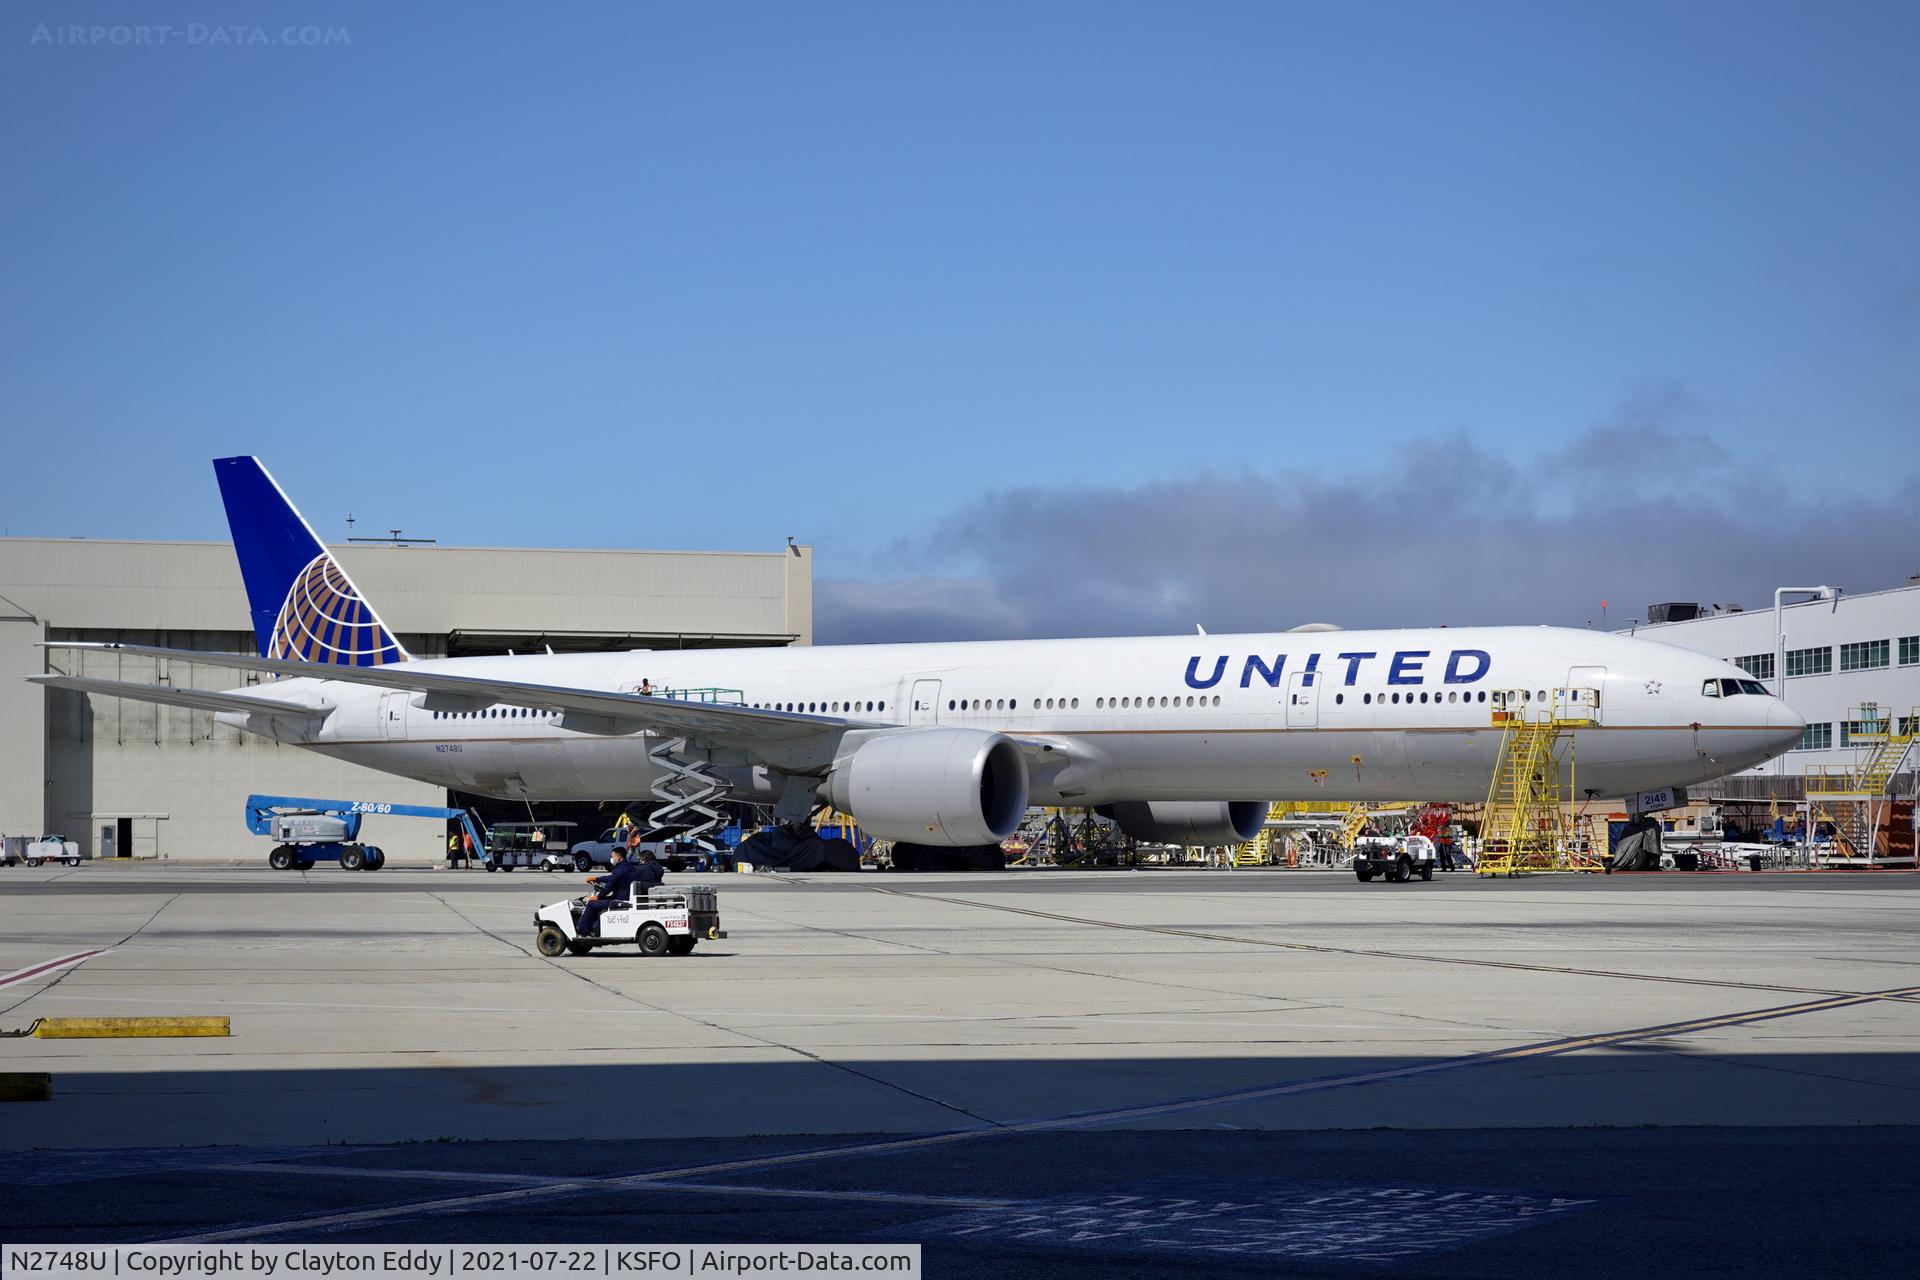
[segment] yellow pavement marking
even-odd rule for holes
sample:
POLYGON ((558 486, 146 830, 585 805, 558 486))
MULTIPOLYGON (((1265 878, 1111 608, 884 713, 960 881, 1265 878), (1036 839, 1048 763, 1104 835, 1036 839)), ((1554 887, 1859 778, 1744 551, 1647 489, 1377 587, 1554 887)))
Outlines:
POLYGON ((142 1016, 138 1017, 52 1017, 37 1019, 29 1030, 29 1034, 44 1039, 179 1037, 224 1037, 232 1035, 228 1016, 178 1016, 172 1017, 142 1016))

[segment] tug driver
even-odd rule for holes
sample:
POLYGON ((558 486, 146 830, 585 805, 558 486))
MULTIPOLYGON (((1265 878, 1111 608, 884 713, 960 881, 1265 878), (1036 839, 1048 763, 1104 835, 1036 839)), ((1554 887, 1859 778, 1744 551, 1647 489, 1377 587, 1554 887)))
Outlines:
POLYGON ((618 901, 627 899, 636 883, 645 889, 660 883, 664 874, 649 851, 640 851, 635 858, 629 858, 626 849, 617 847, 610 853, 611 871, 603 877, 588 877, 598 891, 583 907, 579 925, 580 936, 599 936, 598 923, 600 916, 618 901))
POLYGON ((584 904, 578 928, 582 936, 598 936, 598 922, 600 915, 610 908, 616 900, 626 898, 635 879, 637 869, 633 863, 628 862, 625 848, 617 847, 610 852, 611 869, 606 876, 587 878, 595 887, 597 893, 584 904))

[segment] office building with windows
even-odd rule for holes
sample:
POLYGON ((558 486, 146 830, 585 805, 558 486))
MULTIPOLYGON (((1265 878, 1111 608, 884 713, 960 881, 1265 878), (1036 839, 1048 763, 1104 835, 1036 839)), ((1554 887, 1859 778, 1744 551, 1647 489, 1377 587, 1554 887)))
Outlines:
MULTIPOLYGON (((1864 726, 1885 720, 1904 730, 1920 712, 1920 581, 1911 580, 1906 586, 1790 603, 1780 610, 1778 622, 1771 606, 1742 611, 1732 606, 1653 606, 1648 616, 1680 619, 1635 625, 1633 634, 1729 659, 1767 684, 1781 693, 1810 723, 1800 746, 1781 759, 1749 773, 1758 777, 1803 777, 1812 766, 1847 767, 1855 764, 1863 749, 1851 739, 1864 726)), ((1895 790, 1904 795, 1913 789, 1915 764, 1911 758, 1895 790)))

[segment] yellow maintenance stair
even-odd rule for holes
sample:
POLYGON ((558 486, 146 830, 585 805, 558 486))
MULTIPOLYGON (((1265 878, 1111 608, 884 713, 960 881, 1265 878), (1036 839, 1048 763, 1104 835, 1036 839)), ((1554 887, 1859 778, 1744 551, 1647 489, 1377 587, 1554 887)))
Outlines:
MULTIPOLYGON (((1840 835, 1832 854, 1815 858, 1822 865, 1875 865, 1878 828, 1885 821, 1890 783, 1908 759, 1920 727, 1920 708, 1898 718, 1877 703, 1864 703, 1849 709, 1846 741, 1860 753, 1853 766, 1818 766, 1808 770, 1805 789, 1814 821, 1833 821, 1840 835)), ((1913 862, 1909 857, 1883 860, 1901 864, 1913 862)))
POLYGON ((1523 871, 1602 871, 1603 866, 1590 844, 1579 837, 1566 816, 1566 805, 1574 796, 1576 732, 1600 724, 1600 694, 1595 688, 1558 688, 1545 700, 1528 690, 1503 690, 1495 694, 1491 723, 1503 732, 1481 827, 1481 853, 1475 868, 1480 875, 1513 875, 1523 871))
POLYGON ((1920 708, 1897 720, 1879 704, 1868 703, 1849 708, 1848 743, 1866 753, 1852 766, 1823 766, 1808 770, 1807 791, 1809 798, 1844 800, 1876 800, 1885 796, 1890 782, 1903 765, 1915 741, 1920 708))

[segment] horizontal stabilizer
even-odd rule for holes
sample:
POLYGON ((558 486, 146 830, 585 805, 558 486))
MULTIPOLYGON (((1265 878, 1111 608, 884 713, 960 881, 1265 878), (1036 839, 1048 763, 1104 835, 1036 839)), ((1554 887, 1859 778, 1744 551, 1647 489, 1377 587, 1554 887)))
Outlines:
POLYGON ((58 675, 28 676, 29 681, 49 687, 105 696, 119 697, 212 712, 234 712, 306 719, 324 718, 333 709, 331 703, 310 704, 243 694, 196 690, 93 678, 58 675))

